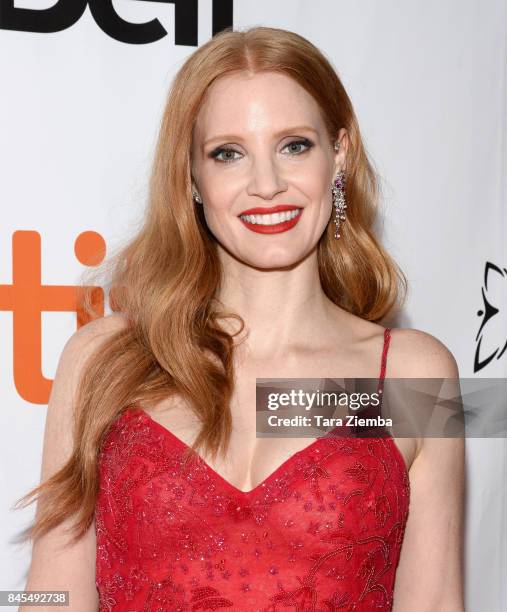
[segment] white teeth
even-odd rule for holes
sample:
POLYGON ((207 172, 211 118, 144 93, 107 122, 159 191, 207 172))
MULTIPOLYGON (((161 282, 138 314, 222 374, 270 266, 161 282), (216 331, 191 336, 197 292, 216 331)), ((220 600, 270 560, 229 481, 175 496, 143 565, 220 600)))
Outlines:
POLYGON ((244 215, 240 215, 240 217, 248 222, 253 224, 266 225, 272 225, 281 223, 292 219, 299 215, 301 211, 300 209, 296 209, 291 211, 287 211, 269 214, 244 215))

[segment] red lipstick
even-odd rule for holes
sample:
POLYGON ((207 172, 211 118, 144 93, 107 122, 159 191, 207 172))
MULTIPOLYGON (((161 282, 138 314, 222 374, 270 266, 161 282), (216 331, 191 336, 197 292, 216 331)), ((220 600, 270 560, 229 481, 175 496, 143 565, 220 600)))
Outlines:
POLYGON ((293 205, 278 205, 271 207, 258 207, 252 208, 244 211, 239 215, 260 214, 268 214, 290 210, 294 210, 300 208, 300 207, 293 205))
POLYGON ((267 225, 251 223, 240 216, 241 223, 250 230, 257 233, 268 234, 273 234, 287 231, 294 227, 298 222, 304 209, 293 205, 278 205, 270 208, 258 207, 246 210, 240 215, 254 215, 269 214, 286 211, 298 211, 295 217, 283 222, 267 225))

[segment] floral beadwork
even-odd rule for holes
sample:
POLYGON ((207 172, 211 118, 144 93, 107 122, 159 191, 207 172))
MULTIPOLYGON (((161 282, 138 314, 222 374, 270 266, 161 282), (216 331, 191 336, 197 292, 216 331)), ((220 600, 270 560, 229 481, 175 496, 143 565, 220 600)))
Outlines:
POLYGON ((291 457, 252 491, 242 492, 219 476, 201 459, 183 464, 184 445, 139 407, 126 409, 111 427, 101 447, 99 458, 99 491, 95 515, 97 544, 96 580, 101 612, 184 612, 226 609, 249 612, 280 612, 291 609, 301 612, 392 610, 394 581, 409 508, 410 486, 404 461, 392 438, 353 438, 323 437, 291 457))

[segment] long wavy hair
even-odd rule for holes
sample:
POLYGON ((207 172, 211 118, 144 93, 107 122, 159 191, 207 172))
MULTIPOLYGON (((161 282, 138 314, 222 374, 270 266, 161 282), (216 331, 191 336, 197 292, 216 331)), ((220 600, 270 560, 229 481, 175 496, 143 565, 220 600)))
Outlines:
MULTIPOLYGON (((106 272, 111 308, 123 314, 127 325, 114 333, 87 361, 80 376, 74 415, 74 445, 71 457, 63 467, 17 502, 22 508, 38 499, 37 519, 22 533, 20 540, 36 539, 72 516, 74 541, 81 538, 93 522, 99 483, 98 461, 103 440, 113 422, 134 403, 161 400, 175 394, 186 400, 203 425, 190 451, 203 448, 213 456, 227 451, 231 430, 230 400, 233 390, 234 335, 220 327, 220 320, 228 316, 238 319, 241 333, 245 323, 236 313, 226 312, 215 296, 222 277, 215 239, 208 229, 201 211, 193 202, 191 187, 191 147, 194 123, 207 89, 219 77, 245 71, 250 74, 271 71, 290 76, 318 102, 332 144, 341 128, 346 128, 350 141, 347 153, 347 221, 342 225, 340 241, 333 239, 334 223, 329 223, 317 246, 318 265, 322 290, 334 304, 364 319, 378 322, 403 304, 407 290, 406 278, 375 236, 374 225, 379 207, 379 180, 367 156, 351 101, 330 61, 311 42, 293 32, 265 27, 255 27, 241 31, 224 30, 195 51, 184 63, 173 80, 162 116, 150 180, 147 207, 139 230, 92 272, 97 276, 106 272)), ((100 317, 94 298, 82 285, 78 291, 81 310, 88 321, 100 317)))

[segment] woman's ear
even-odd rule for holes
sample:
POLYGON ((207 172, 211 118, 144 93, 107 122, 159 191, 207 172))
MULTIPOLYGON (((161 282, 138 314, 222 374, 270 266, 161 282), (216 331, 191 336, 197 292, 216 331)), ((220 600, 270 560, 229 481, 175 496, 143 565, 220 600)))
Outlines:
POLYGON ((347 153, 349 145, 349 139, 347 130, 345 128, 341 128, 337 136, 335 143, 335 174, 342 170, 346 172, 347 168, 346 167, 347 153), (336 149, 337 145, 339 149, 336 149))
POLYGON ((197 188, 196 187, 196 182, 192 172, 191 174, 191 189, 192 197, 196 202, 201 203, 202 203, 202 199, 201 199, 197 188))
POLYGON ((192 194, 193 200, 200 204, 202 204, 202 200, 197 190, 193 185, 192 187, 192 194))

